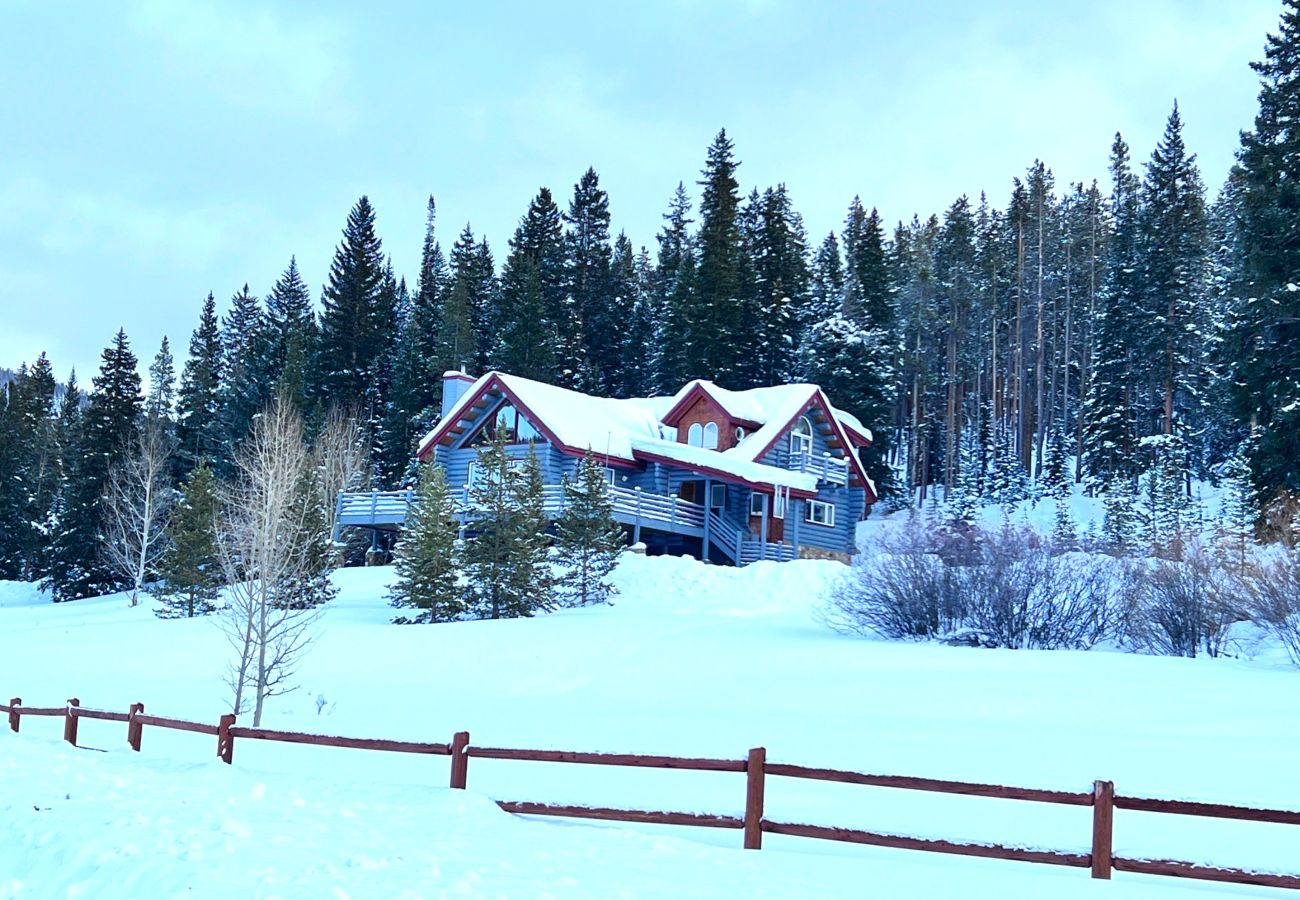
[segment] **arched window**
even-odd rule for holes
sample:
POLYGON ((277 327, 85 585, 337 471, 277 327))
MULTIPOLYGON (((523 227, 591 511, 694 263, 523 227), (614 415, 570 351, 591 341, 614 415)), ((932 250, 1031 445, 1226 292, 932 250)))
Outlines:
POLYGON ((812 427, 809 418, 801 415, 791 433, 790 450, 792 455, 810 455, 813 449, 812 427))
POLYGON ((703 426, 699 423, 694 423, 689 426, 687 443, 692 446, 703 447, 703 426))
POLYGON ((706 449, 717 449, 718 445, 719 435, 718 425, 712 421, 704 425, 703 434, 703 442, 702 446, 706 449))

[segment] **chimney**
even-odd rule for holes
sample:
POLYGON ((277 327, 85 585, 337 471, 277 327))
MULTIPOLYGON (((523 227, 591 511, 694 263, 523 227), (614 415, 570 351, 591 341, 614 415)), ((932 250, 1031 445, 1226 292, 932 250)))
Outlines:
POLYGON ((449 370, 442 374, 442 393, 440 418, 446 416, 449 411, 461 398, 475 380, 462 371, 449 370))

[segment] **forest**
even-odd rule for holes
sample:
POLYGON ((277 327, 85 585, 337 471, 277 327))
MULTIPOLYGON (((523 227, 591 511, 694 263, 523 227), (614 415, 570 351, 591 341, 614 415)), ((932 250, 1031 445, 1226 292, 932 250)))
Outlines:
POLYGON ((363 195, 350 210, 318 301, 292 257, 264 296, 241 285, 220 313, 212 292, 204 299, 182 360, 165 338, 144 374, 125 330, 113 337, 89 386, 58 377, 45 353, 0 376, 0 578, 43 581, 65 600, 124 586, 103 552, 110 475, 154 425, 174 440, 165 482, 174 491, 202 466, 219 480, 233 476, 238 450, 274 397, 286 397, 301 416, 308 446, 340 415, 355 423, 366 461, 344 487, 412 485, 415 443, 436 423, 442 371, 495 369, 611 397, 673 392, 694 377, 735 389, 793 381, 813 382, 876 434, 864 457, 887 509, 942 500, 960 519, 976 506, 1050 494, 1073 482, 1107 502, 1107 541, 1122 549, 1143 528, 1172 536, 1187 528, 1194 482, 1232 480, 1243 518, 1260 538, 1294 540, 1300 469, 1300 3, 1289 0, 1259 62, 1259 109, 1230 173, 1200 173, 1175 102, 1156 147, 1132 148, 1116 133, 1108 171, 1089 183, 1057 184, 1048 161, 1034 160, 998 192, 958 197, 943 211, 888 226, 863 197, 849 198, 839 233, 809 236, 786 185, 742 186, 739 152, 723 129, 708 146, 699 178, 677 184, 651 247, 614 232, 610 199, 594 167, 581 174, 564 206, 547 187, 538 189, 503 250, 466 225, 448 244, 430 196, 419 268, 403 275, 383 248, 375 207, 363 195))

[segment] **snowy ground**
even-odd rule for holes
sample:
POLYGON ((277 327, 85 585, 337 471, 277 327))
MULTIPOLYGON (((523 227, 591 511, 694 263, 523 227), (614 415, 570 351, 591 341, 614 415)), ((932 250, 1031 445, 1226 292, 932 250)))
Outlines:
MULTIPOLYGON (((993 651, 894 643, 836 635, 815 616, 828 584, 847 570, 835 563, 758 564, 739 571, 671 558, 629 558, 617 574, 624 593, 613 608, 564 611, 530 620, 396 627, 382 596, 389 569, 347 570, 299 679, 303 690, 272 702, 267 726, 339 734, 441 741, 466 728, 480 745, 742 757, 750 746, 767 746, 768 760, 1078 791, 1110 778, 1121 793, 1300 808, 1300 671, 1266 654, 1257 659, 1181 660, 1112 653, 993 651)), ((470 760, 469 792, 447 792, 447 760, 241 741, 233 768, 215 762, 212 738, 146 728, 141 755, 124 749, 124 725, 82 720, 81 742, 108 753, 65 749, 58 720, 30 719, 19 738, 0 732, 0 896, 159 896, 814 897, 1290 896, 1281 892, 1118 874, 1112 884, 1092 882, 1085 871, 870 849, 767 835, 761 853, 739 851, 739 832, 581 825, 563 820, 522 820, 501 814, 487 798, 740 814, 744 776, 470 760)), ((77 695, 85 705, 123 710, 138 699, 153 713, 214 721, 226 708, 224 640, 208 620, 163 621, 117 596, 54 606, 27 586, 0 584, 0 694, 46 706, 77 695)), ((772 819, 1088 852, 1089 810, 768 779, 767 816, 772 819)), ((1116 853, 1300 872, 1300 828, 1117 812, 1116 853)))

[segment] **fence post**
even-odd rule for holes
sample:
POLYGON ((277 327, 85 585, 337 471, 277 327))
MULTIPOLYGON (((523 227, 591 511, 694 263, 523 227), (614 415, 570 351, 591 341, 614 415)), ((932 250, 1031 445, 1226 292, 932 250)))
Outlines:
POLYGON ((1091 865, 1092 879, 1111 879, 1113 848, 1113 830, 1114 786, 1112 782, 1099 780, 1094 782, 1093 799, 1093 831, 1091 865))
POLYGON ((469 733, 465 731, 454 733, 450 748, 451 759, 450 768, 450 788, 457 789, 466 789, 467 779, 469 733))
POLYGON ((765 760, 765 748, 760 747, 750 749, 746 766, 747 778, 747 790, 744 820, 744 849, 761 849, 762 835, 761 825, 762 821, 764 800, 765 760))
POLYGON ((16 697, 11 699, 10 704, 11 709, 8 716, 9 726, 12 732, 18 733, 20 726, 20 715, 17 711, 17 707, 21 706, 21 698, 16 697))
POLYGON ((129 711, 127 740, 129 745, 133 751, 139 752, 141 748, 141 742, 143 725, 136 720, 137 715, 144 711, 144 704, 138 702, 132 704, 129 711))
POLYGON ((80 706, 78 698, 70 698, 67 702, 67 707, 65 715, 64 740, 68 743, 75 746, 77 741, 77 718, 75 714, 75 709, 80 706))
POLYGON ((217 756, 227 764, 231 764, 233 759, 233 738, 229 732, 237 719, 233 713, 222 715, 219 723, 217 756))

